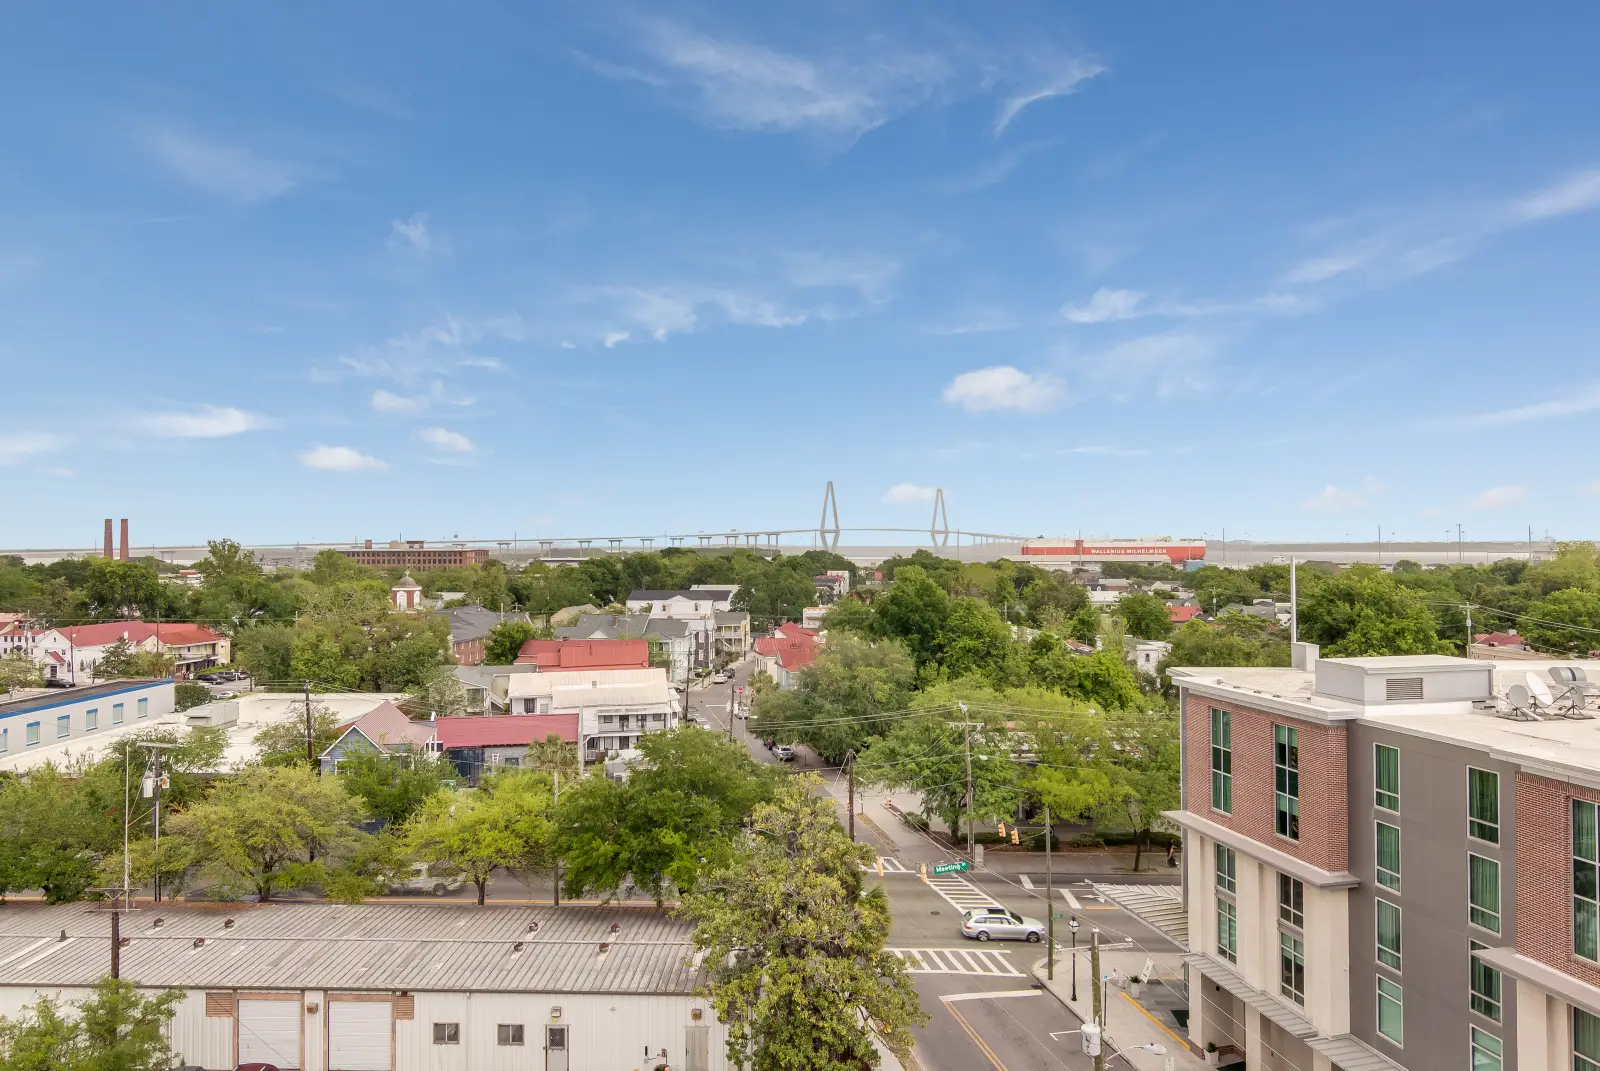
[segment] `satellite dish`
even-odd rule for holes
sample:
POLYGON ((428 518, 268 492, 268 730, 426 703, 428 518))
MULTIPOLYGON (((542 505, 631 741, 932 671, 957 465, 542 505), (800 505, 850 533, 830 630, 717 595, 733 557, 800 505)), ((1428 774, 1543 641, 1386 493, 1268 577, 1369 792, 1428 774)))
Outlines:
POLYGON ((1525 674, 1528 690, 1537 702, 1541 705, 1551 705, 1554 701, 1553 695, 1547 684, 1533 672, 1529 671, 1525 674))
POLYGON ((1516 709, 1524 709, 1530 705, 1530 697, 1528 689, 1522 685, 1512 685, 1507 692, 1507 700, 1516 709))

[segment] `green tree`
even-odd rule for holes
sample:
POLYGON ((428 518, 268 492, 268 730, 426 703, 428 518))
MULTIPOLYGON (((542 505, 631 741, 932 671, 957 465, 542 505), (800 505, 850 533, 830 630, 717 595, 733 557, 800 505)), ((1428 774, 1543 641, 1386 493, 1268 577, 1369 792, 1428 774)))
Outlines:
POLYGON ((935 660, 944 674, 953 679, 975 674, 982 676, 999 688, 1013 683, 1019 671, 1014 663, 1015 647, 1010 628, 992 606, 976 599, 957 598, 950 601, 950 610, 936 636, 935 660))
POLYGON ((320 587, 329 587, 345 582, 361 580, 370 576, 369 570, 357 564, 344 554, 332 549, 324 549, 316 554, 306 576, 314 584, 320 587))
POLYGON ((44 683, 44 676, 38 665, 23 650, 17 649, 0 656, 0 689, 8 694, 20 688, 33 688, 42 687, 44 683))
POLYGON ((951 597, 921 566, 905 566, 896 571, 894 585, 874 602, 873 610, 878 622, 878 634, 901 640, 908 647, 919 667, 937 660, 941 635, 952 610, 951 597))
POLYGON ((305 767, 249 766, 238 772, 227 784, 218 786, 207 798, 172 816, 164 830, 176 844, 186 867, 230 896, 252 893, 264 901, 283 889, 320 882, 329 864, 358 845, 362 837, 356 825, 364 817, 363 803, 349 796, 336 778, 321 778, 305 767))
POLYGON ((238 577, 263 575, 261 567, 255 560, 253 553, 245 550, 236 540, 208 540, 208 555, 193 566, 203 577, 207 585, 238 577))
POLYGON ((475 884, 479 906, 485 903, 487 884, 495 870, 519 871, 548 864, 551 858, 554 802, 552 778, 543 772, 517 770, 490 776, 476 789, 454 794, 440 792, 428 798, 409 820, 404 834, 408 854, 429 864, 432 874, 462 874, 475 884))
POLYGON ((1100 632, 1102 615, 1100 609, 1092 604, 1086 603, 1075 612, 1067 624, 1067 633, 1070 638, 1082 644, 1093 645, 1100 632))
POLYGON ((1171 635, 1173 628, 1165 601, 1153 595, 1140 593, 1133 593, 1122 596, 1117 605, 1118 615, 1122 618, 1129 634, 1144 640, 1165 640, 1171 635))
POLYGON ((577 743, 564 741, 559 734, 551 733, 542 741, 534 741, 529 744, 523 762, 525 768, 560 774, 563 779, 577 778, 580 765, 577 743))
POLYGON ((1531 604, 1522 623, 1524 636, 1535 649, 1570 655, 1581 655, 1600 648, 1600 593, 1576 588, 1570 588, 1557 591, 1531 604))
POLYGON ((870 641, 853 632, 832 635, 812 666, 799 673, 796 687, 790 691, 759 691, 753 709, 755 732, 790 742, 806 742, 830 762, 840 762, 848 751, 860 748, 884 730, 884 713, 906 709, 915 686, 915 666, 902 644, 891 641, 870 641))
POLYGON ((815 583, 807 572, 774 568, 762 576, 758 576, 743 584, 735 594, 731 603, 732 609, 750 613, 752 629, 763 631, 785 622, 800 620, 803 610, 816 602, 815 583))
POLYGON ((937 815, 954 835, 959 832, 966 807, 967 754, 971 755, 974 822, 1012 817, 1024 796, 1023 769, 1015 760, 1017 740, 1007 723, 1011 717, 1002 694, 971 679, 937 686, 920 694, 913 704, 926 713, 896 721, 891 732, 868 745, 857 760, 857 776, 860 783, 916 792, 922 800, 923 812, 937 815))
POLYGON ((129 676, 135 651, 127 638, 123 636, 108 646, 94 664, 93 671, 96 676, 103 679, 111 679, 129 676))
POLYGON ((1133 670, 1121 656, 1120 649, 1107 648, 1087 655, 1076 654, 1049 634, 1040 634, 1029 647, 1027 657, 1029 674, 1038 684, 1093 705, 1102 710, 1138 710, 1147 705, 1133 670))
POLYGON ((182 712, 211 701, 211 692, 203 683, 188 681, 181 681, 174 684, 175 700, 175 710, 182 712))
POLYGON ((514 664, 518 654, 525 643, 535 638, 535 629, 531 623, 520 620, 509 620, 496 625, 489 631, 485 644, 485 663, 492 665, 509 665, 514 664))
POLYGON ((258 751, 258 760, 262 765, 275 768, 296 767, 311 769, 319 766, 321 755, 342 735, 340 721, 329 708, 313 699, 311 703, 311 738, 310 759, 307 754, 306 717, 306 701, 288 704, 290 716, 262 728, 252 739, 258 751))
POLYGON ((14 1019, 0 1020, 0 1071, 166 1071, 179 1061, 168 1041, 169 1026, 184 995, 182 991, 172 990, 146 997, 132 980, 103 977, 96 983, 90 996, 72 1004, 73 1014, 64 1016, 59 1000, 45 996, 14 1019))
POLYGON ((43 890, 47 902, 56 903, 79 899, 95 884, 102 853, 94 843, 97 819, 74 780, 64 776, 48 762, 30 772, 27 781, 10 780, 0 785, 0 893, 35 888, 43 890))
POLYGON ((872 635, 875 625, 875 615, 872 607, 856 598, 848 597, 831 606, 824 616, 821 626, 822 630, 834 634, 848 631, 868 635, 872 635))
POLYGON ((445 789, 445 781, 454 777, 454 770, 445 760, 428 755, 412 754, 383 755, 364 751, 345 756, 339 762, 338 779, 348 794, 363 801, 369 815, 386 825, 403 823, 435 794, 445 789))
POLYGON ((1321 580, 1300 596, 1299 629, 1302 639, 1319 644, 1323 655, 1331 657, 1449 653, 1451 647, 1438 638, 1436 617, 1416 594, 1374 565, 1358 564, 1333 577, 1321 580))
POLYGON ((901 960, 886 950, 891 914, 882 888, 865 889, 861 874, 872 850, 852 842, 840 828, 816 778, 808 775, 784 786, 774 801, 757 806, 735 852, 683 901, 682 913, 695 923, 694 942, 709 968, 709 997, 721 1020, 728 1024, 727 1055, 730 1064, 759 1071, 866 1071, 880 1063, 870 1034, 880 1035, 892 1050, 909 1050, 911 1027, 927 1022, 901 960))
POLYGON ((1213 624, 1193 619, 1171 635, 1173 650, 1163 659, 1160 670, 1163 674, 1168 667, 1290 666, 1290 653, 1287 633, 1273 621, 1249 615, 1232 613, 1221 615, 1213 624))
POLYGON ((248 672, 256 686, 272 690, 299 686, 292 678, 292 667, 294 628, 288 624, 267 623, 250 626, 235 633, 232 650, 235 662, 248 672))
POLYGON ((771 797, 777 774, 752 760, 746 748, 693 725, 645 736, 637 745, 642 754, 623 783, 592 775, 563 790, 558 814, 557 849, 565 867, 564 887, 571 897, 615 893, 627 878, 662 904, 671 890, 692 891, 706 870, 726 861, 738 826, 755 805, 771 797))

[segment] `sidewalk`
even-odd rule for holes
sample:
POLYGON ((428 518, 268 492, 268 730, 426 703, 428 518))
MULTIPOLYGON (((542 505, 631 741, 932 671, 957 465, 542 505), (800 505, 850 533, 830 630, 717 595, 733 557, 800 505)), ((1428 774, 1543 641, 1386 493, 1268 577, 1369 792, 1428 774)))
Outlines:
MULTIPOLYGON (((1167 1067, 1197 1071, 1208 1066, 1190 1051, 1180 1031, 1161 1021, 1122 989, 1107 982, 1104 990, 1108 997, 1104 1043, 1108 1054, 1120 1051, 1124 1064, 1111 1066, 1117 1071, 1124 1065, 1142 1071, 1164 1071, 1167 1067), (1155 1042, 1166 1048, 1163 1056, 1134 1047, 1155 1042)), ((1092 993, 1088 950, 1080 944, 1077 957, 1077 1002, 1071 1000, 1073 966, 1071 948, 1057 948, 1054 981, 1046 979, 1046 961, 1042 958, 1032 967, 1035 978, 1083 1022, 1092 1017, 1092 993)), ((1148 957, 1155 962, 1153 978, 1174 980, 1181 976, 1181 961, 1177 955, 1150 954, 1140 951, 1114 951, 1101 954, 1101 970, 1109 977, 1114 969, 1125 978, 1139 973, 1148 957)), ((1151 981, 1141 997, 1152 1004, 1155 995, 1165 995, 1161 981, 1151 981)))

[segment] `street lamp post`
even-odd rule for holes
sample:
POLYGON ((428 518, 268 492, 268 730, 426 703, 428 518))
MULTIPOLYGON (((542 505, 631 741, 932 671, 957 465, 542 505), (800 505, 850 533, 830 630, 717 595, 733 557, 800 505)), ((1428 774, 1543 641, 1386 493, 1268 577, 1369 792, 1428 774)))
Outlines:
POLYGON ((1068 925, 1071 932, 1072 948, 1072 969, 1071 1000, 1075 1003, 1078 999, 1076 984, 1076 938, 1079 927, 1079 922, 1074 914, 1070 917, 1068 925))

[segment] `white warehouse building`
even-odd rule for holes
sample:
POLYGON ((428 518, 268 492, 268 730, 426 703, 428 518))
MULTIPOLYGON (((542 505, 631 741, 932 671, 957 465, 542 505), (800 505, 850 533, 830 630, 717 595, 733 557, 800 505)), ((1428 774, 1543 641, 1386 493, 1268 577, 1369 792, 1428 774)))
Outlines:
MULTIPOLYGON (((218 1071, 257 1061, 300 1071, 647 1071, 666 1065, 674 1071, 728 1071, 724 1031, 708 1001, 694 995, 704 978, 690 942, 690 926, 651 908, 542 906, 266 904, 148 905, 122 916, 121 974, 147 991, 178 989, 185 994, 168 1031, 181 1063, 218 1071)), ((81 1001, 110 967, 110 912, 95 905, 11 904, 0 939, 0 1016, 14 1017, 43 995, 81 1001)))

